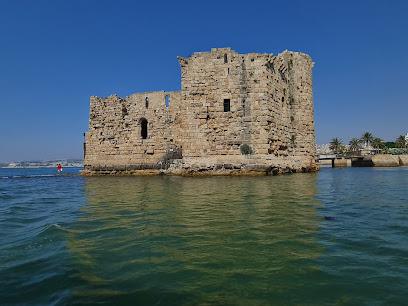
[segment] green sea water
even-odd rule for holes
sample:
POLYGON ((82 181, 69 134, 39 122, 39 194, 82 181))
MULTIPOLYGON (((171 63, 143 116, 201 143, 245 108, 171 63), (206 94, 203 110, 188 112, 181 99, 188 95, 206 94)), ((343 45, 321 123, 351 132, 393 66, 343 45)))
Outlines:
POLYGON ((0 305, 278 305, 408 305, 408 168, 358 168, 336 169, 327 168, 316 174, 299 174, 270 177, 215 177, 197 178, 175 177, 82 177, 78 175, 79 169, 64 169, 64 175, 56 175, 54 169, 0 169, 0 305))

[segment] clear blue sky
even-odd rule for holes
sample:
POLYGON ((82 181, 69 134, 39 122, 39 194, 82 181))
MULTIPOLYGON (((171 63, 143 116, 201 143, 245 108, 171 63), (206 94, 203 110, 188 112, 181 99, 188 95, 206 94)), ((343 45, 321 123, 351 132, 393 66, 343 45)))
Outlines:
POLYGON ((0 0, 0 161, 82 157, 83 132, 87 130, 89 101, 91 95, 105 96, 114 93, 124 96, 139 91, 162 90, 178 90, 180 86, 180 70, 175 56, 186 56, 195 51, 207 51, 214 47, 230 47, 239 52, 270 52, 275 54, 287 49, 309 53, 315 62, 314 77, 314 94, 317 143, 326 143, 333 137, 339 137, 348 142, 351 137, 360 135, 367 130, 386 140, 391 140, 408 131, 408 1, 203 1, 84 1, 40 1, 0 0))

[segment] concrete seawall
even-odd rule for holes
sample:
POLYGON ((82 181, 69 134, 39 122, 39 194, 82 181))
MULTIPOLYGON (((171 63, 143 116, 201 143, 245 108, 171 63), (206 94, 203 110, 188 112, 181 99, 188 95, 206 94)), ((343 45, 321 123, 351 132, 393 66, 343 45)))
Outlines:
POLYGON ((379 155, 375 155, 371 158, 372 160, 374 168, 375 167, 396 167, 400 166, 399 160, 399 156, 395 155, 387 154, 377 154, 379 155))
POLYGON ((380 154, 372 156, 357 157, 347 158, 337 158, 330 160, 320 160, 318 165, 322 166, 326 165, 327 166, 331 165, 333 167, 391 167, 408 166, 408 154, 402 155, 380 154))
POLYGON ((402 166, 408 166, 408 155, 401 155, 397 156, 399 157, 399 165, 402 166))
POLYGON ((350 159, 342 158, 337 158, 339 159, 335 159, 332 166, 335 167, 351 167, 351 161, 350 159))

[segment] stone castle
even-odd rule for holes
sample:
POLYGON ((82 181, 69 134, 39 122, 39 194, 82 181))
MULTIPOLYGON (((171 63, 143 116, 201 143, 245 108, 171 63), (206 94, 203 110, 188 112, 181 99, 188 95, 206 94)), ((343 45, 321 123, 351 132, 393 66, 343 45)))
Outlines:
POLYGON ((124 98, 115 95, 104 98, 92 96, 90 100, 89 131, 85 134, 84 153, 84 175, 105 174, 132 174, 219 175, 263 175, 290 172, 305 172, 317 170, 312 90, 312 60, 307 54, 285 51, 277 55, 256 53, 240 54, 229 48, 216 48, 208 52, 195 52, 189 58, 178 57, 181 68, 181 91, 136 93, 124 98))

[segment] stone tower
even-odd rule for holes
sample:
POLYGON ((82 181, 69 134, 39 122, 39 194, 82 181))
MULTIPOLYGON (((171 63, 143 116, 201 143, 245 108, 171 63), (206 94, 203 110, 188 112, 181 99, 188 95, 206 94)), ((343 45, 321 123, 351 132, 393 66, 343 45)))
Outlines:
POLYGON ((178 57, 181 68, 181 92, 161 92, 138 93, 125 98, 114 96, 105 98, 91 97, 89 131, 86 135, 85 144, 84 174, 151 174, 162 173, 186 175, 264 174, 290 172, 313 171, 317 169, 315 161, 315 140, 312 89, 312 59, 304 53, 285 51, 277 55, 252 53, 240 54, 228 48, 219 48, 206 52, 197 52, 186 58, 178 57))

